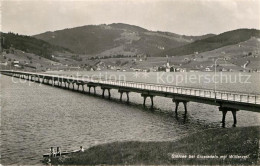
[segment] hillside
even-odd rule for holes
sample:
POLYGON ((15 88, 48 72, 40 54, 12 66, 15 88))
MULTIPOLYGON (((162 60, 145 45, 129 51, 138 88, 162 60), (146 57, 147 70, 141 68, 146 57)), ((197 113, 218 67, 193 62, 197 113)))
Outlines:
POLYGON ((95 56, 95 55, 100 56, 126 55, 147 54, 145 55, 153 56, 165 50, 185 45, 202 38, 208 37, 208 35, 204 36, 187 36, 166 32, 156 32, 145 29, 137 26, 119 23, 106 25, 107 24, 97 25, 90 25, 68 29, 65 29, 52 32, 48 32, 36 35, 33 37, 43 40, 52 44, 64 47, 69 49, 75 52, 75 53, 88 55, 95 56))
POLYGON ((63 48, 59 46, 52 45, 44 41, 33 37, 22 35, 11 33, 1 33, 1 48, 9 50, 10 49, 17 49, 23 51, 27 53, 32 53, 48 59, 52 59, 52 54, 54 54, 56 52, 71 52, 69 49, 63 48))
POLYGON ((229 31, 218 35, 196 41, 192 43, 178 47, 172 48, 170 49, 157 54, 157 56, 163 56, 167 55, 172 56, 184 55, 193 54, 196 52, 200 53, 202 52, 209 51, 226 46, 231 45, 237 44, 244 41, 248 40, 252 37, 260 37, 260 31, 255 29, 239 29, 237 30, 229 31))
MULTIPOLYGON (((259 164, 258 158, 259 138, 259 126, 253 127, 244 127, 225 129, 211 129, 191 134, 176 141, 153 142, 149 141, 145 142, 130 141, 120 142, 116 142, 98 145, 91 147, 84 152, 71 154, 65 157, 51 158, 51 164, 54 165, 250 165, 259 164)), ((42 163, 46 163, 49 159, 45 158, 42 163)))

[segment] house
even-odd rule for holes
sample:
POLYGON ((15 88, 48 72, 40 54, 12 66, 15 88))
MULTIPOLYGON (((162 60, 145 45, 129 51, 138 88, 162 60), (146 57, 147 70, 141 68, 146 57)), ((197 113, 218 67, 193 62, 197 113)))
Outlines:
POLYGON ((181 72, 185 72, 188 71, 184 68, 181 68, 180 71, 181 72))
POLYGON ((14 64, 19 64, 19 61, 13 61, 14 64))
POLYGON ((14 64, 14 67, 20 68, 21 66, 17 64, 14 64))
POLYGON ((204 69, 206 70, 204 71, 213 71, 208 67, 204 69))
POLYGON ((6 62, 1 62, 0 65, 7 66, 9 64, 6 62))
POLYGON ((139 72, 137 71, 141 71, 141 69, 134 69, 134 71, 139 72))

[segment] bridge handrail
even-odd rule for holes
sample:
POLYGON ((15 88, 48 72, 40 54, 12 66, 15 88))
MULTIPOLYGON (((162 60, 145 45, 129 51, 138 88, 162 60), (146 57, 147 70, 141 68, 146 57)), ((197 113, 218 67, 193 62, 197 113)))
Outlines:
MULTIPOLYGON (((93 82, 98 81, 98 84, 100 81, 108 83, 109 81, 112 82, 122 84, 133 84, 138 85, 138 83, 141 87, 142 89, 142 86, 147 87, 147 86, 160 87, 161 89, 161 91, 163 91, 162 88, 170 88, 177 89, 177 93, 180 94, 188 94, 186 93, 182 93, 182 90, 190 90, 195 91, 195 95, 196 95, 196 91, 199 91, 199 93, 204 92, 204 96, 205 96, 205 92, 212 92, 215 94, 220 93, 221 95, 221 100, 222 98, 222 94, 226 94, 227 96, 227 101, 228 99, 228 95, 235 95, 251 97, 260 98, 260 94, 256 93, 255 94, 251 94, 240 92, 231 91, 219 90, 209 89, 205 88, 205 89, 189 87, 187 86, 179 86, 163 84, 147 83, 143 82, 125 81, 120 80, 104 79, 106 80, 99 78, 95 79, 91 78, 83 78, 80 80, 78 78, 70 77, 62 75, 63 76, 45 74, 41 73, 24 72, 16 71, 0 71, 3 72, 15 73, 26 74, 53 77, 60 77, 63 79, 71 79, 76 81, 82 81, 93 82), (181 89, 181 93, 178 93, 178 89, 181 89)), ((150 90, 155 90, 150 87, 149 91, 150 90)), ((134 88, 138 88, 140 87, 136 87, 134 88)))

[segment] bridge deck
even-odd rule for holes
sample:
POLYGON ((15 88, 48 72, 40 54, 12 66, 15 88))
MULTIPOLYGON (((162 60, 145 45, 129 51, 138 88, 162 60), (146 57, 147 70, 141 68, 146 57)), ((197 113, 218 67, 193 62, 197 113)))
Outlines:
POLYGON ((260 94, 249 94, 237 92, 229 91, 224 91, 209 89, 204 89, 188 87, 175 86, 155 84, 150 83, 136 82, 127 81, 105 80, 100 79, 80 78, 68 77, 64 76, 45 74, 28 72, 14 71, 1 71, 1 73, 9 75, 13 75, 15 74, 19 75, 23 75, 47 79, 55 81, 80 84, 83 85, 88 84, 86 85, 100 86, 103 88, 113 89, 117 89, 122 90, 128 92, 135 92, 152 96, 160 96, 172 98, 176 100, 192 101, 225 107, 233 108, 236 109, 260 112, 260 94))

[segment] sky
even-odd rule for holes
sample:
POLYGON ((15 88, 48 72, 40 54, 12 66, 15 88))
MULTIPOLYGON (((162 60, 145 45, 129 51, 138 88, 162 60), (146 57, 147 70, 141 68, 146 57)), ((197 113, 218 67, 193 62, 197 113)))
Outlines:
POLYGON ((0 22, 1 32, 12 32, 27 35, 34 35, 48 31, 52 31, 86 25, 94 25, 116 23, 123 23, 140 26, 149 30, 158 31, 167 31, 184 35, 201 35, 211 33, 218 34, 227 31, 242 28, 251 28, 260 29, 260 0, 78 0, 76 1, 68 0, 0 0, 1 21, 0 22))

